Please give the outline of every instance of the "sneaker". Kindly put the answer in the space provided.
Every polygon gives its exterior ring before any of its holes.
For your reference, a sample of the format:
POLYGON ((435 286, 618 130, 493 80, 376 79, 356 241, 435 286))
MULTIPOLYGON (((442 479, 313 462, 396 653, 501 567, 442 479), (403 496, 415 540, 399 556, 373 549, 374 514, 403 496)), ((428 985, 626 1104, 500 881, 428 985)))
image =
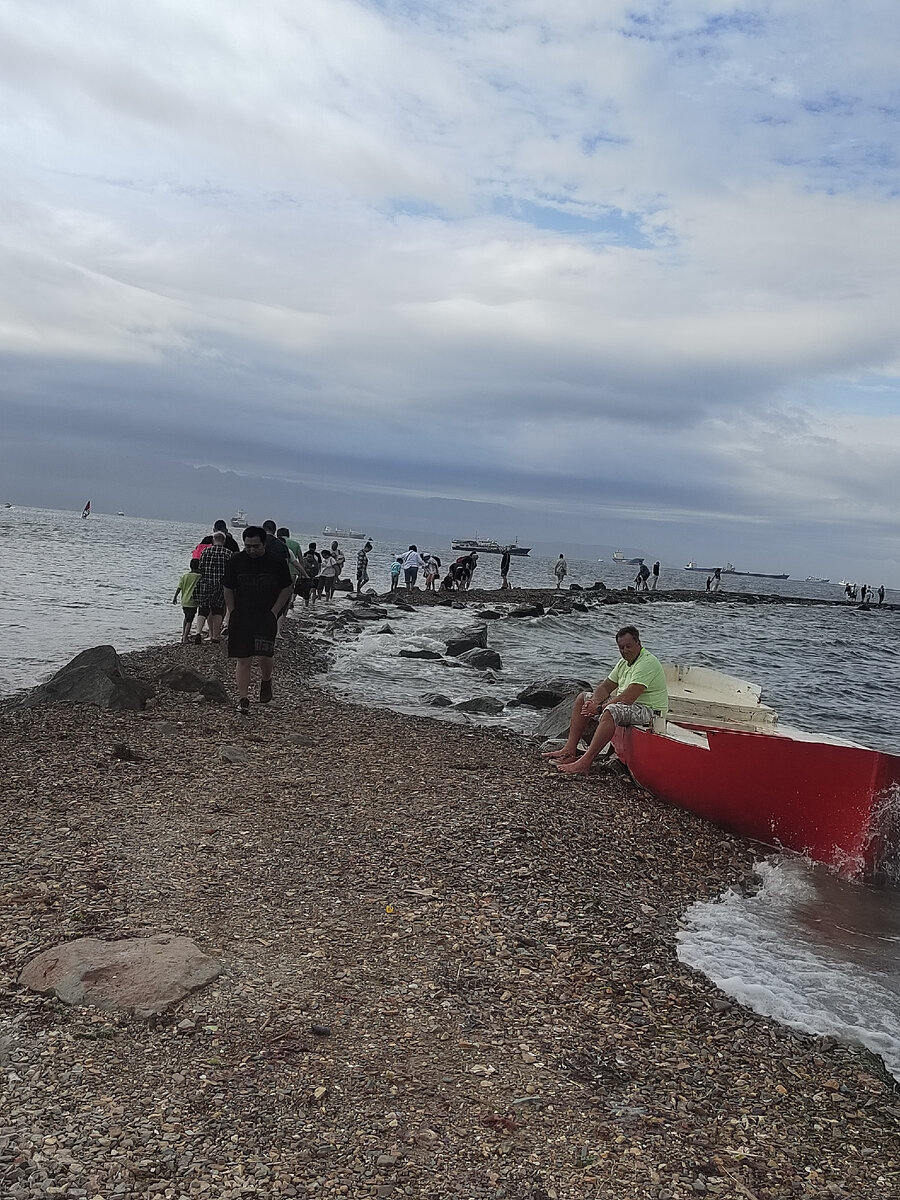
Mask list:
POLYGON ((245 697, 239 700, 238 709, 239 714, 245 716, 249 716, 250 710, 250 705, 249 698, 245 697))
POLYGON ((272 684, 271 680, 264 680, 260 682, 259 700, 261 704, 268 704, 272 700, 273 694, 272 684))

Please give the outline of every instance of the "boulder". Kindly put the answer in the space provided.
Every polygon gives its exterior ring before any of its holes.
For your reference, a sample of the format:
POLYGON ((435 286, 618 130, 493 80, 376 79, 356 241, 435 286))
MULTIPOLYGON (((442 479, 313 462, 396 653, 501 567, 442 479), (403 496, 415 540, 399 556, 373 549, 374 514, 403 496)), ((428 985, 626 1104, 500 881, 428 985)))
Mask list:
POLYGON ((393 603, 395 608, 400 611, 413 613, 416 611, 415 606, 409 604, 406 600, 400 599, 396 599, 393 603))
POLYGON ((201 694, 204 698, 221 703, 227 702, 228 696, 227 690, 221 680, 207 678, 188 668, 182 667, 176 667, 168 670, 160 676, 160 684, 172 690, 201 694))
POLYGON ((342 578, 335 581, 334 590, 344 592, 351 592, 354 586, 353 582, 348 578, 342 578))
POLYGON ((432 707, 450 707, 453 703, 450 698, 438 693, 429 693, 421 696, 422 703, 432 707))
POLYGON ((26 707, 37 707, 50 704, 90 704, 103 709, 139 711, 143 709, 155 690, 149 682, 126 674, 114 647, 106 644, 83 651, 42 685, 32 691, 23 702, 26 707))
POLYGON ((516 699, 520 704, 535 708, 554 708, 563 701, 571 698, 580 691, 592 690, 592 685, 586 681, 570 677, 555 677, 531 684, 517 695, 516 699))
POLYGON ((575 591, 579 592, 583 590, 583 586, 577 583, 572 583, 568 586, 570 591, 575 591))
POLYGON ((589 611, 589 606, 583 601, 575 601, 572 605, 572 610, 581 613, 585 613, 589 611))
POLYGON ((493 668, 502 669, 502 661, 500 655, 492 649, 476 647, 457 656, 460 662, 464 662, 473 667, 482 670, 493 668))
POLYGON ((382 634, 393 635, 395 631, 392 628, 387 622, 381 626, 375 631, 378 634, 382 634))
POLYGON ((490 609, 484 609, 476 611, 475 616, 483 620, 494 620, 502 618, 502 613, 498 611, 490 609))
POLYGON ((172 935, 159 935, 151 937, 106 941, 93 938, 85 938, 56 946, 40 954, 28 963, 19 976, 19 984, 42 994, 54 994, 65 1003, 75 1005, 93 1005, 102 1009, 133 1011, 138 1017, 148 1017, 180 1002, 183 998, 214 980, 221 972, 221 964, 201 951, 191 939, 172 935))
POLYGON ((544 712, 531 731, 531 736, 535 738, 548 739, 564 738, 567 736, 572 712, 573 699, 577 692, 573 692, 553 708, 544 712))
POLYGON ((457 657, 472 649, 479 648, 487 648, 487 626, 479 625, 464 631, 448 641, 446 647, 446 655, 453 657, 457 657))
POLYGON ((545 610, 543 605, 539 603, 532 603, 518 606, 512 609, 509 613, 510 617, 519 618, 538 617, 544 615, 545 610))
POLYGON ((493 697, 475 697, 453 704, 454 709, 462 712, 495 715, 503 711, 505 706, 503 702, 493 697))
POLYGON ((440 653, 432 650, 424 649, 402 649, 398 652, 400 657, 418 659, 438 660, 444 656, 440 653))

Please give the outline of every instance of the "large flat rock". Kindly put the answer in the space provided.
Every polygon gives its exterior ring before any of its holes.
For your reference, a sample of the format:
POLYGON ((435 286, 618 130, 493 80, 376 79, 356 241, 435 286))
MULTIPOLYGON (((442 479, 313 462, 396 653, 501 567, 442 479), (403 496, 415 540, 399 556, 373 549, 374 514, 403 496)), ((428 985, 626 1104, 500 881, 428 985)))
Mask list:
POLYGON ((18 982, 34 991, 44 994, 54 994, 63 1002, 74 1005, 91 1005, 108 1010, 130 1010, 140 1017, 148 1017, 177 1003, 189 994, 208 984, 221 973, 221 964, 206 954, 189 938, 171 935, 157 935, 152 937, 106 941, 88 937, 56 946, 38 955, 21 972, 18 982))

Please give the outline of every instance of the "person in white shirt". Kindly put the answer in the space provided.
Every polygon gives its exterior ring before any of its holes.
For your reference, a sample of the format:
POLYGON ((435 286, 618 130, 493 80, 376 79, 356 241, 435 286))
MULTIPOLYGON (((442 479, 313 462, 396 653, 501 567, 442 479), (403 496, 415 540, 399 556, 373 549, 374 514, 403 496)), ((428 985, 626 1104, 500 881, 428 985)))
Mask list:
POLYGON ((402 563, 406 588, 407 591, 412 591, 415 585, 419 569, 425 566, 424 560, 419 553, 415 544, 412 544, 403 558, 402 563))

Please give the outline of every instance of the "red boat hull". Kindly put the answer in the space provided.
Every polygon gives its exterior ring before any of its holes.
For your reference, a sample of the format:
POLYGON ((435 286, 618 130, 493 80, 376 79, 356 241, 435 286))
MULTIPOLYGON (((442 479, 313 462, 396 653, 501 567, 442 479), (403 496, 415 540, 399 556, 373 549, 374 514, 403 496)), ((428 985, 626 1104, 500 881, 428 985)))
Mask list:
POLYGON ((637 728, 618 729, 613 740, 614 749, 639 784, 662 799, 743 836, 788 848, 852 874, 872 873, 897 854, 900 800, 900 757, 860 747, 794 740, 786 736, 691 726, 709 740, 707 749, 637 728))

